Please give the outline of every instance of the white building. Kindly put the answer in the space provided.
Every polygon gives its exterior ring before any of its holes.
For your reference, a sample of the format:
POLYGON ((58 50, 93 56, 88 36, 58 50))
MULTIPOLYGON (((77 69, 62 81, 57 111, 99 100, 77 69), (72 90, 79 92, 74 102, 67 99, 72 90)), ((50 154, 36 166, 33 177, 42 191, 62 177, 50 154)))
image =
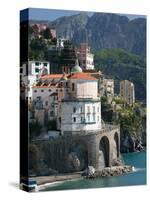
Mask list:
POLYGON ((77 55, 81 68, 85 70, 93 70, 94 68, 94 53, 93 55, 90 51, 90 48, 87 43, 81 43, 78 49, 77 50, 77 55))
MULTIPOLYGON (((33 102, 36 112, 37 113, 41 112, 37 110, 44 110, 49 121, 55 119, 57 123, 57 130, 61 130, 61 134, 65 135, 68 134, 74 134, 79 133, 82 131, 93 131, 101 129, 101 106, 100 99, 98 95, 98 78, 93 77, 89 74, 83 73, 77 62, 75 67, 72 70, 71 74, 53 74, 42 76, 35 86, 32 87, 32 92, 33 102)), ((35 116, 39 117, 40 122, 42 117, 38 115, 35 116)))
POLYGON ((91 76, 81 72, 82 71, 77 72, 77 66, 75 66, 76 70, 72 69, 73 72, 76 71, 76 73, 74 73, 69 77, 68 84, 68 92, 62 101, 61 106, 61 131, 63 135, 66 135, 79 133, 82 131, 91 131, 100 130, 101 128, 101 105, 100 100, 98 96, 98 80, 95 78, 91 76))
POLYGON ((59 92, 63 92, 63 88, 60 88, 58 84, 51 86, 50 85, 44 86, 33 86, 32 89, 32 94, 34 107, 37 111, 38 110, 44 109, 45 110, 45 114, 47 114, 47 120, 53 120, 57 118, 58 112, 58 94, 59 92), (40 105, 39 103, 40 101, 40 105))
POLYGON ((28 63, 23 63, 23 64, 20 68, 20 76, 22 81, 26 88, 25 93, 25 97, 29 99, 27 100, 32 100, 32 86, 35 85, 36 85, 36 83, 41 76, 45 75, 50 73, 50 63, 46 61, 28 61, 28 63))
POLYGON ((58 38, 57 41, 57 45, 56 45, 58 49, 63 49, 64 47, 64 42, 68 40, 64 38, 58 38))
POLYGON ((126 100, 129 105, 132 105, 135 101, 135 93, 134 84, 131 82, 127 80, 124 80, 120 82, 120 96, 122 97, 126 100))
POLYGON ((72 134, 71 131, 78 132, 80 133, 80 131, 94 131, 100 129, 101 129, 101 109, 99 99, 92 100, 80 99, 78 100, 63 100, 62 102, 61 121, 61 128, 62 134, 72 134))

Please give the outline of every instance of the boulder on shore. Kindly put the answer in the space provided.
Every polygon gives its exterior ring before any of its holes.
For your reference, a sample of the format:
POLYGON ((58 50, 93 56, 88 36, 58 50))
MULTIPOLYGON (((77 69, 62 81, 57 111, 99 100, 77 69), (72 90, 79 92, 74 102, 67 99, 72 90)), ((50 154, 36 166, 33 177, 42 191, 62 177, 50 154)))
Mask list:
POLYGON ((86 178, 96 178, 103 177, 116 176, 128 173, 134 171, 134 167, 133 166, 123 165, 125 166, 121 165, 123 166, 117 166, 107 167, 101 170, 97 170, 92 176, 86 176, 86 178))

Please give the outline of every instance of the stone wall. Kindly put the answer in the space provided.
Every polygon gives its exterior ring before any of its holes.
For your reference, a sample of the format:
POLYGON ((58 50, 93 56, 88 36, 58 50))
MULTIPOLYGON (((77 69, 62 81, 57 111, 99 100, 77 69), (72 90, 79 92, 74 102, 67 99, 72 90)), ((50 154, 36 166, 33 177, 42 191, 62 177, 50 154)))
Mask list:
POLYGON ((77 135, 72 133, 72 136, 61 136, 57 139, 40 141, 34 141, 41 153, 43 162, 46 163, 47 167, 56 170, 61 173, 67 172, 80 171, 84 170, 88 166, 92 166, 97 169, 101 169, 103 167, 113 166, 113 160, 120 158, 120 131, 118 127, 109 126, 103 130, 96 132, 84 132, 77 135))

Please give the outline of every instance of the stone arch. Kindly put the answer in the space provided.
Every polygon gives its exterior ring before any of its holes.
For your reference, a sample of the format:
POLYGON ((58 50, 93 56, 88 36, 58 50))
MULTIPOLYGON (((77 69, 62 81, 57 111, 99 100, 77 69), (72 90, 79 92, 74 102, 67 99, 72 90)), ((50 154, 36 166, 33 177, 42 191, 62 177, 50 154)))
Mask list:
POLYGON ((99 168, 109 167, 110 163, 109 165, 110 153, 110 147, 109 140, 107 136, 103 136, 100 140, 99 145, 99 168))
POLYGON ((120 150, 119 145, 119 136, 117 132, 115 132, 114 136, 114 140, 116 145, 114 146, 116 146, 116 150, 117 158, 119 157, 119 150, 120 152, 119 148, 120 150))
POLYGON ((74 140, 76 141, 72 141, 71 145, 70 145, 68 158, 69 164, 69 170, 74 171, 81 171, 87 168, 88 166, 88 150, 87 145, 84 141, 80 140, 74 140))

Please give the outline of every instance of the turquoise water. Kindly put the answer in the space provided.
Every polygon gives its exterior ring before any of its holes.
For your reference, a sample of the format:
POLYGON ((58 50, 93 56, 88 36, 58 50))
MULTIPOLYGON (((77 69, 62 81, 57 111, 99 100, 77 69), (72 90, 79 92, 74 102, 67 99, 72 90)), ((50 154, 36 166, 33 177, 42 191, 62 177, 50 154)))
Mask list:
POLYGON ((97 188, 105 187, 124 186, 138 185, 142 185, 146 184, 146 152, 141 152, 139 153, 130 153, 122 155, 125 163, 127 165, 131 165, 135 167, 135 172, 130 173, 114 177, 108 177, 91 180, 87 179, 83 179, 74 181, 67 181, 57 185, 53 186, 51 186, 44 191, 57 190, 74 189, 78 189, 97 188))

